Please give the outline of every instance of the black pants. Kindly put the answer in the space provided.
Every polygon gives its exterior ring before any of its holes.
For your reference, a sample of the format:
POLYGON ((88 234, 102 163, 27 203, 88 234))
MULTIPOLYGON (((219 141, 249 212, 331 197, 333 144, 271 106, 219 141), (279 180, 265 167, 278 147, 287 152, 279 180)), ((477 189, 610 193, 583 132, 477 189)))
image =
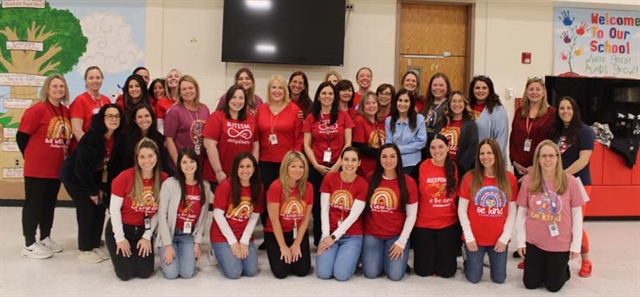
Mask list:
POLYGON ((411 238, 411 242, 414 252, 414 270, 417 275, 422 276, 426 276, 437 275, 441 277, 448 278, 454 276, 457 270, 456 250, 460 250, 461 234, 461 230, 458 223, 442 229, 432 229, 415 227, 412 232, 411 238))
POLYGON ((106 225, 105 232, 105 242, 111 258, 114 268, 116 274, 119 279, 126 281, 134 277, 147 278, 152 275, 154 268, 154 260, 155 256, 152 249, 151 253, 146 257, 139 256, 138 253, 137 243, 142 237, 145 231, 144 226, 137 226, 123 225, 123 229, 126 240, 129 242, 131 250, 131 256, 127 258, 122 256, 122 253, 116 255, 117 246, 115 240, 111 222, 111 220, 109 220, 106 225))
MULTIPOLYGON (((281 254, 279 246, 274 233, 264 232, 264 238, 268 259, 272 272, 276 278, 281 279, 286 278, 288 275, 293 274, 297 276, 306 276, 310 271, 311 266, 310 251, 310 247, 308 239, 308 234, 306 231, 300 245, 300 249, 302 254, 302 258, 299 258, 298 261, 288 264, 283 260, 280 259, 281 254)), ((290 246, 294 243, 293 232, 286 232, 284 235, 286 245, 290 246)))
MULTIPOLYGON (((314 245, 317 247, 319 243, 322 238, 321 213, 320 191, 320 187, 324 178, 325 177, 312 166, 310 166, 309 175, 308 181, 313 185, 314 204, 312 210, 313 225, 314 245)), ((331 164, 326 166, 332 166, 331 164)))
POLYGON ((101 202, 97 205, 92 201, 87 191, 83 189, 78 188, 65 184, 65 188, 73 200, 76 207, 76 216, 78 227, 78 247, 80 251, 90 251, 96 248, 99 248, 104 224, 106 207, 101 202))
POLYGON ((524 284, 527 289, 536 289, 543 285, 551 292, 555 292, 559 291, 570 277, 570 273, 568 264, 570 252, 551 252, 545 251, 530 243, 526 243, 526 253, 524 261, 524 266, 525 264, 523 279, 524 284))
POLYGON ((59 179, 53 179, 30 177, 24 177, 25 193, 25 200, 22 211, 22 222, 23 234, 25 237, 25 244, 27 247, 36 242, 35 236, 38 226, 40 230, 40 241, 50 236, 51 229, 53 224, 55 208, 61 183, 59 179))
POLYGON ((279 172, 281 163, 266 162, 260 162, 259 167, 262 181, 264 188, 264 196, 260 198, 262 199, 265 206, 265 211, 261 215, 261 221, 263 226, 265 226, 268 219, 268 213, 266 210, 266 193, 271 185, 279 176, 279 172))

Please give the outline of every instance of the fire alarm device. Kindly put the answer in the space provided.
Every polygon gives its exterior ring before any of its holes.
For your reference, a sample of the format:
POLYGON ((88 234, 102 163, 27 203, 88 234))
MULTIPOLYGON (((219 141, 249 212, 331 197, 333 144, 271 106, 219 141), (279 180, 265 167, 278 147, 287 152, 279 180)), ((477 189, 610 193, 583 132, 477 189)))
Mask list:
POLYGON ((523 52, 522 54, 522 58, 521 60, 522 64, 531 64, 531 53, 529 52, 523 52))

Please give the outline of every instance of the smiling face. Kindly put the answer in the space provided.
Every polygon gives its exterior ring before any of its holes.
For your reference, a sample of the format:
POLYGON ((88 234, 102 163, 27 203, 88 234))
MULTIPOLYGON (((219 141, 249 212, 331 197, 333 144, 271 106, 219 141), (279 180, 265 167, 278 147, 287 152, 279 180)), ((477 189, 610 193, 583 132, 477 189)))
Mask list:
POLYGON ((444 162, 449 152, 449 148, 443 140, 436 138, 435 138, 431 141, 429 149, 431 155, 434 162, 441 164, 444 162))
POLYGON ((236 84, 240 85, 245 91, 249 91, 253 85, 253 82, 249 76, 246 72, 242 72, 239 76, 237 82, 236 80, 236 84))
POLYGON ((356 81, 360 88, 367 90, 371 85, 372 79, 372 74, 370 70, 366 69, 361 69, 358 73, 356 79, 356 81))
POLYGON ((304 83, 304 79, 302 75, 298 75, 293 77, 289 83, 289 87, 291 91, 291 95, 296 97, 300 95, 304 89, 305 88, 304 83))
POLYGON ((340 101, 344 103, 348 103, 351 99, 353 95, 353 89, 351 88, 347 88, 347 89, 339 91, 339 97, 340 101))
POLYGON ((88 71, 87 71, 86 75, 85 82, 87 88, 90 92, 95 93, 99 92, 100 89, 102 85, 103 81, 102 73, 97 69, 92 69, 88 71))
POLYGON ((234 93, 232 97, 229 101, 229 107, 230 111, 238 113, 244 106, 245 104, 245 95, 243 90, 237 89, 234 93))
POLYGON ((116 130, 120 125, 120 114, 117 108, 113 107, 112 107, 105 109, 104 120, 105 125, 110 133, 116 130))
POLYGON ((130 79, 128 86, 128 90, 127 88, 130 97, 133 99, 138 99, 141 95, 142 92, 141 87, 138 81, 134 79, 132 79, 131 81, 130 79))
POLYGON ((154 150, 150 148, 144 147, 139 150, 137 157, 137 162, 142 171, 148 173, 152 173, 155 166, 156 166, 157 162, 157 156, 154 150))
POLYGON ((333 88, 329 86, 325 86, 321 91, 319 95, 319 98, 321 106, 325 108, 331 108, 335 98, 333 88))
POLYGON ((186 176, 190 175, 194 175, 198 167, 198 165, 197 161, 190 158, 185 154, 180 161, 180 169, 183 173, 186 176))
POLYGON ((493 168, 493 167, 495 163, 495 156, 493 151, 490 145, 486 143, 480 147, 479 154, 479 158, 480 162, 484 168, 493 168))
POLYGON ((369 96, 363 100, 360 104, 364 104, 364 113, 369 116, 374 116, 377 114, 378 110, 378 103, 375 97, 373 96, 369 96))
POLYGON ((447 94, 448 90, 447 85, 445 79, 441 77, 434 78, 431 84, 431 92, 435 99, 444 99, 447 94))
POLYGON ((134 120, 136 124, 141 130, 142 131, 147 132, 150 127, 152 123, 152 117, 149 111, 145 108, 140 108, 142 109, 137 110, 134 120))
POLYGON ((66 94, 66 88, 65 84, 61 79, 55 78, 51 80, 48 89, 48 93, 47 91, 49 101, 58 103, 62 101, 64 98, 66 94))
POLYGON ((250 180, 254 173, 256 169, 254 166, 252 161, 248 158, 244 158, 239 162, 237 174, 242 185, 243 184, 248 185, 250 182, 250 180))
POLYGON ((537 82, 532 82, 527 87, 526 91, 527 97, 531 103, 536 103, 541 102, 541 101, 544 97, 544 88, 541 83, 537 82))
POLYGON ((409 95, 406 93, 401 95, 400 95, 397 100, 396 105, 397 109, 400 114, 407 114, 411 104, 409 95))
POLYGON ((480 101, 481 103, 485 100, 486 100, 489 94, 489 89, 487 84, 483 81, 478 80, 475 84, 473 89, 473 93, 477 101, 480 101))
POLYGON ((176 70, 172 71, 166 76, 166 83, 169 88, 176 88, 178 84, 180 76, 180 75, 176 70))
POLYGON ((466 103, 463 97, 459 94, 454 94, 451 98, 449 102, 449 107, 454 116, 462 116, 466 106, 466 103))
POLYGON ((384 149, 380 152, 380 159, 381 165, 385 172, 395 172, 396 168, 398 164, 398 156, 396 152, 393 148, 389 147, 384 149))
POLYGON ((159 81, 157 81, 153 86, 153 92, 154 98, 160 99, 166 96, 165 94, 165 90, 161 82, 159 81))
POLYGON ((568 100, 562 100, 559 105, 558 108, 558 113, 560 118, 566 127, 567 126, 568 126, 573 118, 574 111, 571 102, 568 100))
POLYGON ((285 92, 283 84, 278 80, 274 80, 269 88, 269 94, 272 101, 277 103, 283 101, 285 96, 285 92))
POLYGON ((377 93, 378 98, 380 107, 385 107, 389 106, 393 95, 390 88, 387 88, 381 92, 377 93))
POLYGON ((540 167, 543 172, 554 173, 558 165, 559 159, 558 155, 556 151, 552 146, 548 145, 543 145, 539 151, 539 157, 538 155, 540 167))
POLYGON ((287 168, 287 173, 290 180, 294 181, 298 181, 303 178, 304 172, 304 164, 301 160, 297 159, 292 162, 291 162, 287 168))
POLYGON ((342 159, 341 157, 342 162, 341 166, 342 170, 345 174, 356 174, 356 172, 361 163, 361 162, 358 155, 355 151, 348 151, 344 153, 343 152, 342 159))
POLYGON ((404 88, 410 91, 415 92, 418 84, 418 80, 417 77, 414 73, 410 73, 406 75, 403 82, 403 88, 404 88))
POLYGON ((182 81, 180 84, 179 88, 180 96, 183 100, 185 102, 189 103, 194 102, 197 94, 195 86, 192 82, 186 81, 182 81))

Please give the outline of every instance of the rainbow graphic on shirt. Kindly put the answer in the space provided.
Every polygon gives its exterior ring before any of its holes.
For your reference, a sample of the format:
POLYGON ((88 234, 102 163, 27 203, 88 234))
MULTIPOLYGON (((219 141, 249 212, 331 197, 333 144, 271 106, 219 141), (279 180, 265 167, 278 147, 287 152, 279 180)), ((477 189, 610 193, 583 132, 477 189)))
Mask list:
POLYGON ((132 200, 131 208, 138 212, 154 212, 158 210, 158 205, 153 193, 153 189, 152 186, 147 186, 145 185, 141 193, 142 197, 142 205, 134 199, 130 199, 132 200))
POLYGON ((386 132, 382 129, 377 129, 377 133, 375 129, 369 134, 368 145, 373 148, 380 148, 384 143, 386 135, 386 132))
POLYGON ((474 201, 475 202, 477 214, 484 217, 502 217, 504 209, 508 202, 507 199, 506 194, 497 187, 495 186, 484 186, 476 193, 474 201))
POLYGON ((344 211, 349 211, 351 208, 353 204, 353 198, 352 194, 348 191, 344 189, 341 189, 336 191, 331 195, 330 202, 330 206, 339 210, 344 211))
POLYGON ((307 206, 306 202, 300 200, 296 197, 289 197, 285 202, 281 203, 280 210, 280 216, 286 220, 299 220, 304 217, 307 206))
POLYGON ((370 207, 372 211, 379 212, 392 212, 398 208, 399 202, 395 192, 392 189, 384 187, 378 187, 374 192, 370 199, 370 207))
POLYGON ((51 145, 51 147, 55 147, 57 148, 70 145, 70 142, 73 136, 72 132, 71 125, 68 119, 58 116, 51 119, 48 126, 47 131, 45 142, 51 145))
POLYGON ((235 208, 232 203, 229 205, 225 214, 225 218, 237 221, 243 221, 249 219, 253 212, 254 207, 250 200, 250 197, 242 197, 240 202, 235 208))

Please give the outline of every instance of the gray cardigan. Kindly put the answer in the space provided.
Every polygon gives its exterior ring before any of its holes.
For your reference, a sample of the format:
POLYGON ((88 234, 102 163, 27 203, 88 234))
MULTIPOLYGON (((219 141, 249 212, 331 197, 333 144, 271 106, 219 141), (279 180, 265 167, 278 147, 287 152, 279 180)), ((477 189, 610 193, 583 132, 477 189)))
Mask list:
MULTIPOLYGON (((156 246, 163 246, 171 244, 175 230, 178 208, 181 196, 181 191, 179 181, 174 177, 170 177, 164 181, 161 188, 159 209, 156 215, 158 218, 158 232, 155 243, 156 246)), ((213 194, 210 189, 208 182, 204 182, 206 202, 202 207, 200 215, 193 231, 194 243, 201 243, 204 232, 206 228, 205 223, 207 221, 208 209, 208 204, 213 202, 213 194)))

